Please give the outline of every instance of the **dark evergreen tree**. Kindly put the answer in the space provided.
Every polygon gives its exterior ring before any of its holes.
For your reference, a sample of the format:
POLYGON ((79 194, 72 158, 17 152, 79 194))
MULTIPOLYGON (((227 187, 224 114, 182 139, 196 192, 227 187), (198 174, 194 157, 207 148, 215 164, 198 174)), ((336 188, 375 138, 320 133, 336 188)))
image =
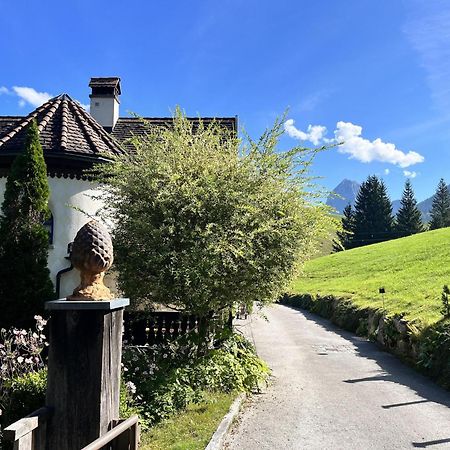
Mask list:
POLYGON ((54 292, 47 263, 49 239, 47 229, 42 225, 49 213, 48 206, 49 190, 45 163, 42 148, 40 144, 37 124, 33 120, 28 129, 23 152, 17 156, 12 165, 6 184, 4 200, 1 208, 0 225, 0 327, 18 326, 26 327, 32 324, 34 315, 43 312, 44 302, 54 297, 54 292))
POLYGON ((350 204, 348 204, 343 211, 343 216, 341 220, 342 224, 342 231, 337 232, 337 239, 333 243, 333 250, 336 252, 352 248, 352 241, 354 229, 354 213, 350 204))
POLYGON ((396 220, 395 229, 399 237, 415 234, 423 231, 423 226, 421 217, 421 213, 417 207, 417 203, 414 194, 410 180, 408 179, 405 183, 403 194, 401 200, 401 206, 397 213, 396 220))
POLYGON ((385 184, 376 176, 369 176, 366 181, 362 183, 355 202, 354 225, 354 234, 352 240, 352 245, 356 247, 388 240, 394 237, 393 226, 392 205, 387 192, 385 184))
POLYGON ((430 213, 431 218, 429 226, 430 230, 437 229, 450 226, 450 194, 448 189, 443 179, 441 178, 438 184, 436 192, 433 198, 432 207, 430 213))

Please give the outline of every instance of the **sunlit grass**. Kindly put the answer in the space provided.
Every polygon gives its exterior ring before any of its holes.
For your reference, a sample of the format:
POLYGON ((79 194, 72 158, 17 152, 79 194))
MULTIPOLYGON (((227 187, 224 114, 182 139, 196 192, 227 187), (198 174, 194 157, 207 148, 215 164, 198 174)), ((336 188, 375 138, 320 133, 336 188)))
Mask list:
POLYGON ((236 395, 235 394, 213 393, 207 393, 205 396, 205 401, 201 403, 189 405, 186 411, 182 412, 152 428, 151 430, 144 434, 140 449, 145 450, 204 450, 220 422, 229 409, 236 395))
POLYGON ((389 312, 396 313, 405 312, 408 319, 421 321, 425 324, 433 323, 441 318, 440 311, 441 305, 440 298, 443 285, 450 284, 450 228, 446 228, 338 253, 312 260, 307 263, 303 275, 292 284, 292 293, 331 294, 348 298, 360 306, 382 307, 383 300, 378 288, 384 287, 386 291, 385 298, 385 307, 389 312))

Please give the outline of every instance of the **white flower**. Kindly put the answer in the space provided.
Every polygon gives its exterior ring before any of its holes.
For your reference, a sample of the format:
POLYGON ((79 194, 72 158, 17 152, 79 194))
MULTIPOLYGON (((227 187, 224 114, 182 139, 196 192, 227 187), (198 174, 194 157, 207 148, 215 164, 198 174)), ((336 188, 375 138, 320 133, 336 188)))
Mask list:
POLYGON ((129 380, 126 384, 127 389, 133 394, 137 393, 136 392, 136 387, 134 383, 130 381, 129 380))
POLYGON ((17 359, 18 362, 21 363, 25 360, 24 359, 22 356, 19 356, 17 359))

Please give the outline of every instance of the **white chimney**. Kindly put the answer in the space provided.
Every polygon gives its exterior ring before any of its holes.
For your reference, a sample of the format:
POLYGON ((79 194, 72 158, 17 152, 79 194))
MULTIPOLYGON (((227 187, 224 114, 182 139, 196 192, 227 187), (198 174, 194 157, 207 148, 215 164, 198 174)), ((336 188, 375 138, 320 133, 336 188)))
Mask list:
POLYGON ((119 117, 119 97, 121 93, 120 81, 120 77, 108 77, 91 78, 89 85, 91 87, 92 91, 90 95, 90 114, 108 131, 112 131, 119 117))

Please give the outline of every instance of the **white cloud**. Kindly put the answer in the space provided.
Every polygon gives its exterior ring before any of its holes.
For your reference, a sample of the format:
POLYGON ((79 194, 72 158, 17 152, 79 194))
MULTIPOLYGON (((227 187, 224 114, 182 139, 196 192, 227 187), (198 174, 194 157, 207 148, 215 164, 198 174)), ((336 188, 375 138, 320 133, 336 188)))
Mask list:
POLYGON ((8 94, 10 93, 9 89, 4 86, 0 86, 0 95, 3 94, 8 94))
POLYGON ((19 106, 23 107, 27 103, 28 103, 35 107, 39 107, 40 106, 51 98, 52 96, 46 92, 37 92, 34 88, 26 87, 13 86, 13 90, 20 99, 19 102, 19 106))
POLYGON ((326 133, 326 127, 319 125, 309 125, 306 132, 301 131, 294 126, 294 119, 287 119, 284 124, 284 128, 287 133, 290 137, 304 141, 309 141, 315 145, 318 145, 323 138, 326 133))
POLYGON ((385 170, 384 168, 384 173, 385 175, 389 175, 390 171, 387 167, 385 170))
POLYGON ((348 122, 339 121, 334 132, 336 142, 344 142, 338 147, 338 152, 348 154, 353 158, 365 163, 376 161, 388 163, 400 166, 402 169, 424 161, 424 157, 415 151, 410 151, 406 153, 400 150, 392 143, 383 142, 380 138, 371 141, 362 137, 362 127, 348 122))
POLYGON ((424 157, 415 151, 404 152, 396 147, 393 143, 384 142, 379 138, 372 141, 362 137, 362 127, 349 122, 345 122, 341 121, 337 122, 333 140, 325 138, 326 130, 326 126, 316 125, 309 125, 306 132, 300 130, 295 127, 293 119, 287 119, 284 124, 284 129, 290 137, 304 141, 309 141, 316 145, 322 142, 326 144, 335 143, 340 144, 337 150, 341 153, 350 155, 350 158, 366 163, 375 161, 393 164, 403 168, 405 168, 424 161, 424 157))
POLYGON ((404 170, 403 173, 405 177, 412 178, 414 178, 419 174, 414 171, 412 171, 404 170))

